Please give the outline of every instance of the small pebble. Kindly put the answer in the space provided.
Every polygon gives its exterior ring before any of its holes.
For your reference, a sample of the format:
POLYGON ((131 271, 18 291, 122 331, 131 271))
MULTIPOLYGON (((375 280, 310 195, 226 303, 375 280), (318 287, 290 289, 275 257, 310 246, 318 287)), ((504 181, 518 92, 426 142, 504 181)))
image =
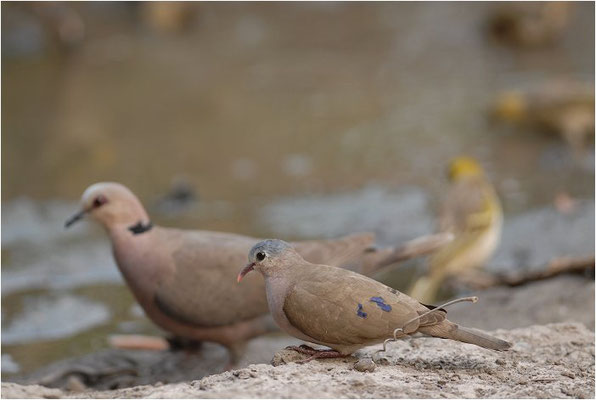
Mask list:
POLYGON ((294 362, 296 362, 304 359, 308 356, 299 353, 293 350, 287 349, 283 349, 275 353, 271 361, 271 365, 276 366, 274 367, 294 362))
POLYGON ((565 371, 560 374, 563 376, 564 376, 568 377, 572 379, 575 379, 575 374, 573 372, 567 371, 565 371))
MULTIPOLYGON (((389 360, 385 357, 380 357, 376 359, 373 359, 373 362, 378 365, 382 365, 386 366, 389 365, 389 360)), ((402 362, 403 362, 403 358, 401 358, 398 360, 398 364, 402 362)))
POLYGON ((255 374, 248 371, 244 369, 240 370, 233 371, 233 375, 238 378, 241 379, 248 379, 252 377, 254 377, 255 374))
POLYGON ((76 375, 70 375, 67 380, 66 385, 66 389, 72 392, 79 393, 84 391, 88 388, 86 386, 80 377, 76 375))
POLYGON ((355 363, 354 364, 354 369, 360 372, 372 372, 376 369, 376 365, 371 359, 367 358, 362 358, 364 359, 360 359, 355 363))

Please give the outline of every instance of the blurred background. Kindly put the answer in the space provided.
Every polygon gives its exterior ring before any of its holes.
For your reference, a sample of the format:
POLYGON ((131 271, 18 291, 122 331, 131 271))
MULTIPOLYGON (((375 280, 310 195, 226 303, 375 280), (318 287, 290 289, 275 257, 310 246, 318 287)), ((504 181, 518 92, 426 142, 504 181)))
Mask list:
MULTIPOLYGON (((77 201, 85 188, 96 181, 118 181, 130 187, 146 206, 154 221, 162 225, 236 232, 254 236, 293 239, 332 237, 357 231, 374 231, 382 244, 392 244, 434 231, 438 206, 447 188, 446 165, 462 153, 476 158, 483 165, 502 202, 505 216, 501 245, 486 268, 498 271, 519 267, 538 268, 556 256, 594 254, 594 3, 93 3, 2 3, 2 377, 30 372, 53 361, 106 348, 109 333, 157 333, 134 302, 112 260, 108 240, 100 229, 87 222, 65 232, 63 221, 78 209, 77 201)), ((412 274, 395 274, 385 280, 406 287, 412 274)))

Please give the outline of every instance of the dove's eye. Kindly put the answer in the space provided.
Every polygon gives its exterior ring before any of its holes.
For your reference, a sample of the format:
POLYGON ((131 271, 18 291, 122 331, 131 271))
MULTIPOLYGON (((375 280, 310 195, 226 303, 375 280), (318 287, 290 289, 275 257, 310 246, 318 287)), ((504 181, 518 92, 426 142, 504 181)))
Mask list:
POLYGON ((256 259, 259 261, 261 261, 265 259, 266 255, 264 252, 258 252, 256 255, 256 259))
POLYGON ((101 206, 107 202, 107 198, 106 197, 102 195, 98 195, 94 200, 93 203, 93 207, 96 208, 100 207, 101 206))

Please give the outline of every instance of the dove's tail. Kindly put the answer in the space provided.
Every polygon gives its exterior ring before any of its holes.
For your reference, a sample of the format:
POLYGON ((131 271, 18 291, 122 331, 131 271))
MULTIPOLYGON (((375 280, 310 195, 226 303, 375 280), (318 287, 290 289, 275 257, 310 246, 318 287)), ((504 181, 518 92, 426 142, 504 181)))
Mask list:
POLYGON ((476 345, 484 348, 502 351, 507 350, 513 345, 506 341, 499 339, 477 329, 462 327, 448 320, 445 320, 436 325, 421 327, 417 331, 431 336, 454 340, 476 345))

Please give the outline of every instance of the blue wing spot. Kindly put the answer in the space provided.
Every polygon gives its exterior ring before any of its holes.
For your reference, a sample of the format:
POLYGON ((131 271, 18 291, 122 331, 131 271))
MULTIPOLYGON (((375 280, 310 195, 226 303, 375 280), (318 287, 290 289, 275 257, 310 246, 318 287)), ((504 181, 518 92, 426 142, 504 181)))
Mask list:
POLYGON ((365 318, 367 317, 367 313, 365 312, 363 312, 363 305, 360 303, 358 303, 357 313, 356 311, 357 316, 362 317, 360 318, 365 318))
POLYGON ((384 311, 389 312, 393 309, 392 308, 390 305, 386 304, 383 298, 381 297, 372 297, 371 296, 370 301, 376 303, 378 307, 382 309, 384 311))

